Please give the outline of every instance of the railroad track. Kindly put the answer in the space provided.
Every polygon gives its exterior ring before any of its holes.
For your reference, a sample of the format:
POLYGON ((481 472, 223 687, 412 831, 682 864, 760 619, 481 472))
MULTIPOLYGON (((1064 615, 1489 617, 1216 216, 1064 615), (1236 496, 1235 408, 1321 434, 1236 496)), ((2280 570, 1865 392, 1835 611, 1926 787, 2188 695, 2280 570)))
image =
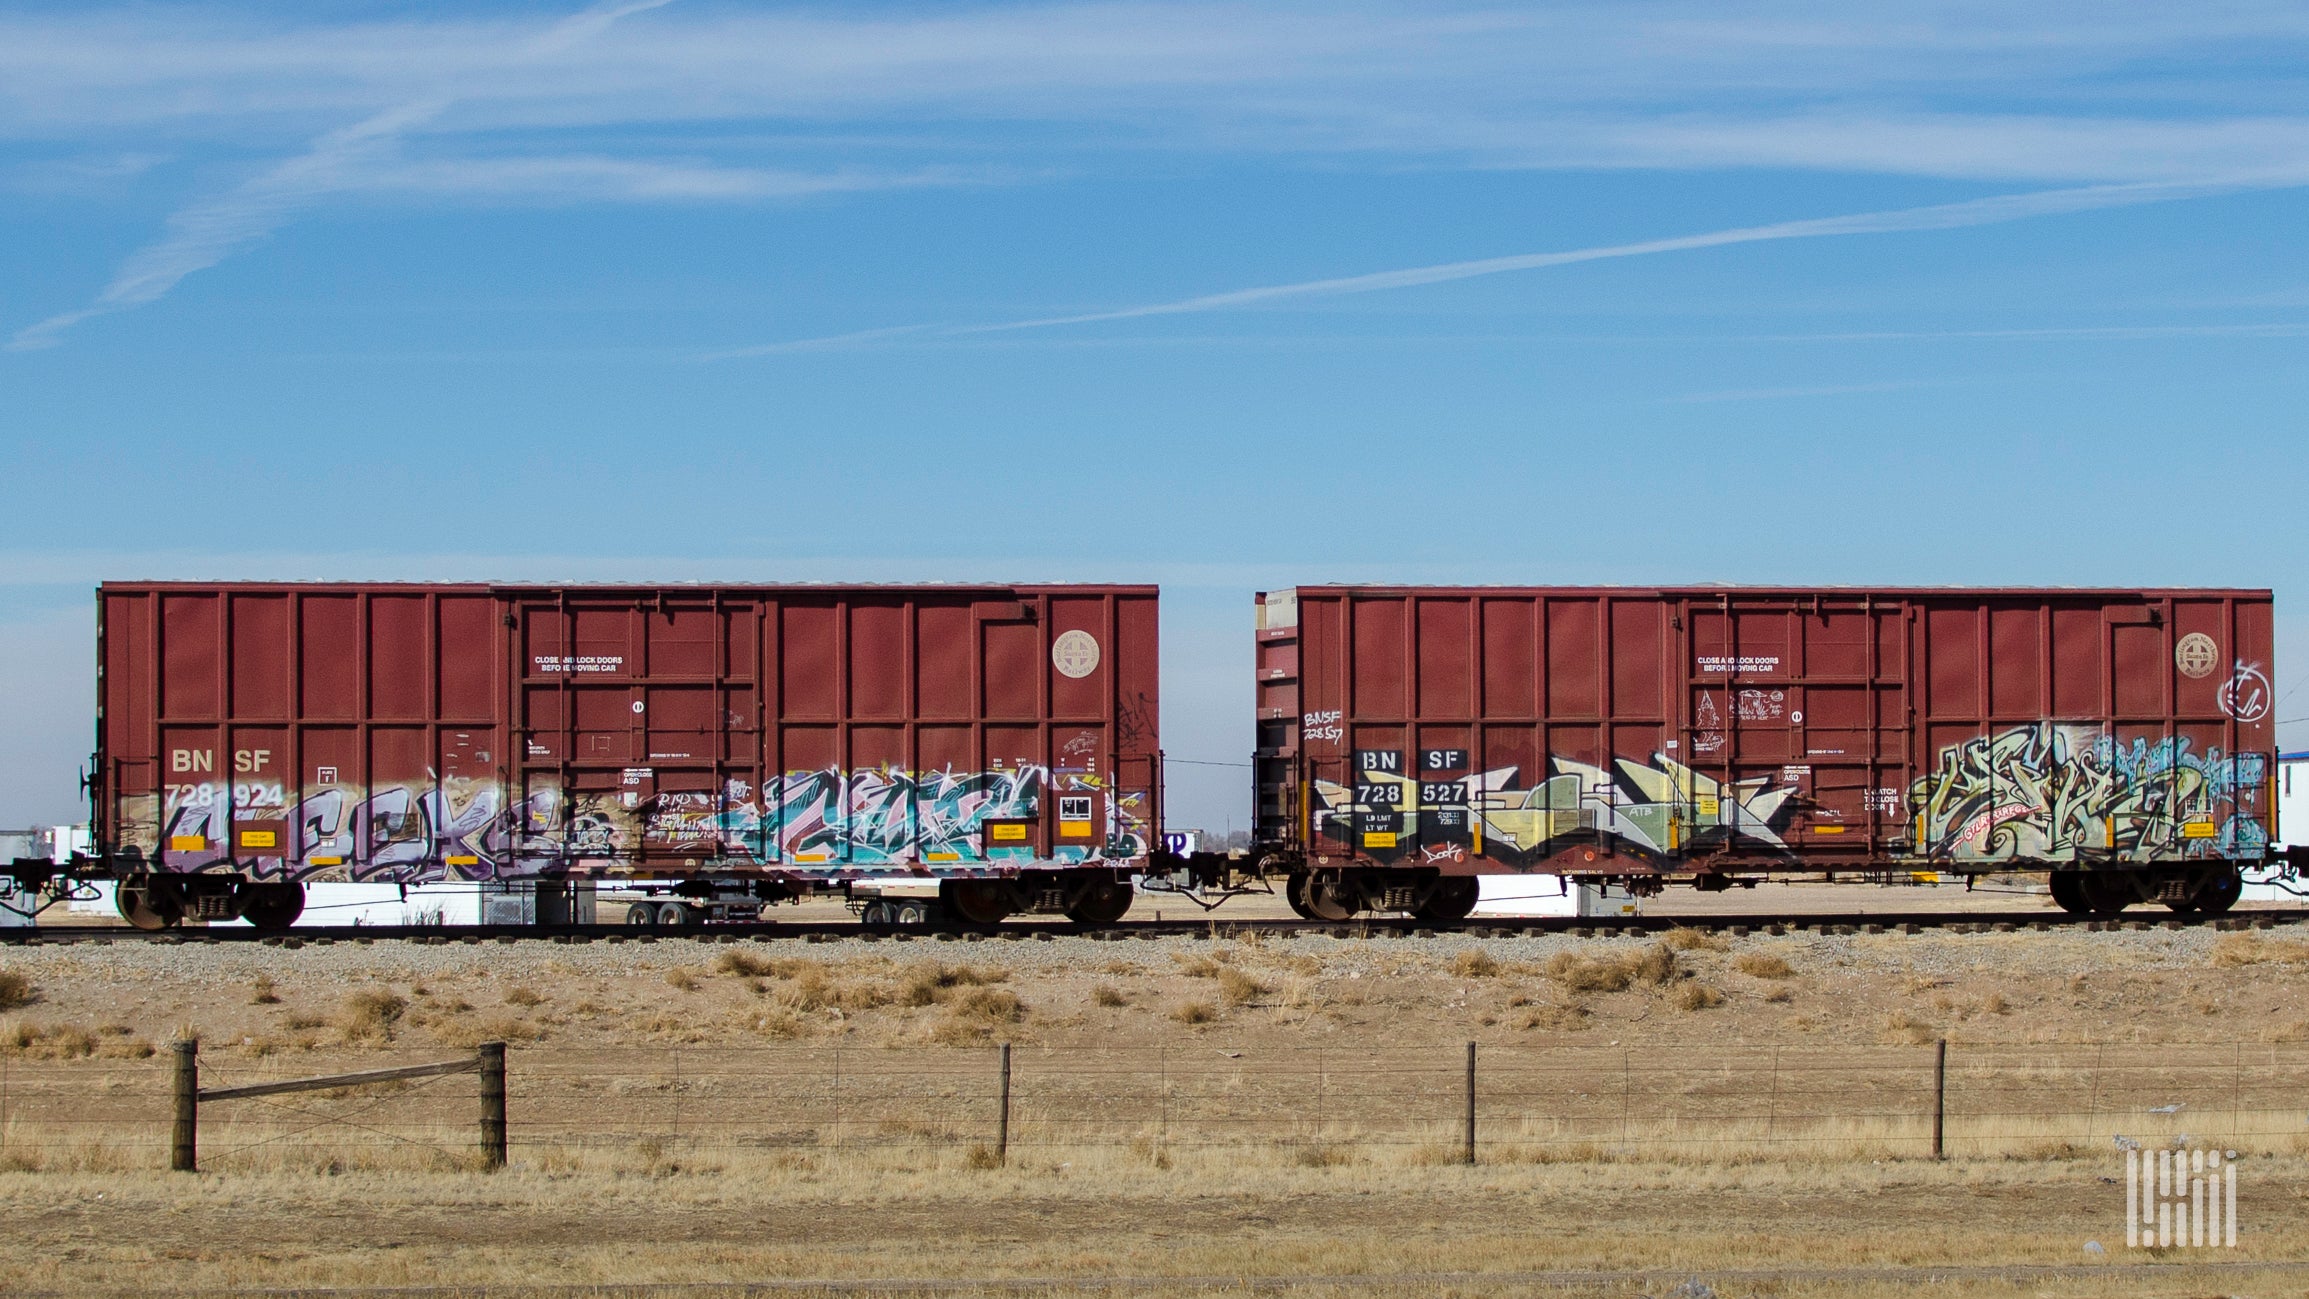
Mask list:
POLYGON ((869 942, 1050 941, 1062 937, 1107 941, 1300 937, 1418 939, 1449 937, 1502 938, 1553 936, 1637 939, 1683 927, 1734 937, 1804 933, 1832 935, 2033 932, 2111 932, 2208 928, 2225 931, 2289 927, 2309 922, 2309 908, 2283 908, 2222 915, 2143 914, 2094 919, 2040 911, 1759 916, 1475 919, 1441 926, 1407 919, 1375 918, 1349 923, 1275 919, 1229 920, 1215 918, 1128 921, 1096 927, 1026 922, 976 932, 942 927, 869 928, 854 922, 775 922, 700 925, 675 929, 642 929, 618 924, 556 927, 467 925, 310 927, 284 932, 225 926, 149 931, 127 926, 75 926, 0 931, 0 945, 19 946, 128 942, 160 944, 255 944, 288 947, 404 942, 433 945, 531 942, 620 944, 865 941, 869 942))

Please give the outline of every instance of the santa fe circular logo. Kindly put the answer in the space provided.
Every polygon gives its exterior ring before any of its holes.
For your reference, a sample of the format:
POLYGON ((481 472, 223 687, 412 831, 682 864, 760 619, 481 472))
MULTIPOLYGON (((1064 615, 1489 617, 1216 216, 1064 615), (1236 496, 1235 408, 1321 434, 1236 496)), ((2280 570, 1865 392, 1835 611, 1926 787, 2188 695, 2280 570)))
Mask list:
POLYGON ((1054 641, 1051 652, 1052 662, 1057 671, 1066 677, 1078 679, 1088 676, 1097 668, 1100 660, 1099 644, 1090 633, 1080 630, 1071 630, 1062 634, 1054 641))
POLYGON ((2192 632, 2182 638, 2176 646, 2175 655, 2176 666, 2185 675, 2193 679, 2203 679, 2213 672, 2218 662, 2218 648, 2212 638, 2201 632, 2192 632))

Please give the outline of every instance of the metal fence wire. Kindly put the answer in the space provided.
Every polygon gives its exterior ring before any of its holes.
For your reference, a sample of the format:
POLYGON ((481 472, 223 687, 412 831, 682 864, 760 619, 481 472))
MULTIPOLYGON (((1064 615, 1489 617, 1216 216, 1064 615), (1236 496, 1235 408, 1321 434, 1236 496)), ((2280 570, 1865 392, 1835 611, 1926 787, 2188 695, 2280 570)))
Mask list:
MULTIPOLYGON (((2309 1152, 2309 1044, 1990 1044, 1906 1046, 1481 1047, 1438 1049, 1015 1046, 1004 1068, 999 1050, 822 1045, 606 1049, 514 1048, 506 1067, 508 1140, 514 1160, 647 1150, 654 1159, 718 1151, 805 1155, 938 1153, 1062 1158, 1069 1151, 1265 1153, 1295 1160, 1465 1159, 1470 1118, 1479 1160, 1827 1158, 2001 1155, 2193 1145, 2309 1152)), ((203 1168, 320 1161, 348 1165, 471 1160, 481 1082, 472 1073, 232 1101, 200 1113, 203 1168)), ((168 1052, 152 1059, 42 1061, 0 1056, 0 1169, 162 1165, 171 1137, 171 1077, 168 1052)), ((448 1052, 320 1052, 249 1060, 221 1047, 200 1057, 204 1089, 424 1063, 448 1052)))

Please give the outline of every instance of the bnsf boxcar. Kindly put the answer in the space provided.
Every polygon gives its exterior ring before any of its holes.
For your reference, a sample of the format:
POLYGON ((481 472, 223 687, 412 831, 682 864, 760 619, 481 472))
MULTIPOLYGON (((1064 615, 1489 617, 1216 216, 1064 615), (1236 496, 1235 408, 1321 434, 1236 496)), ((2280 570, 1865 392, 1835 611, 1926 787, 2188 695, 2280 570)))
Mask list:
POLYGON ((2054 897, 2073 912, 2107 912, 2154 898, 2180 909, 2223 910, 2239 896, 2239 868, 2265 860, 2273 834, 2272 597, 2253 590, 1619 589, 1302 587, 1258 597, 1256 823, 1267 870, 1286 874, 1301 914, 1335 919, 1362 909, 1409 910, 1437 920, 1466 914, 1480 872, 1535 871, 1625 883, 1650 892, 1671 878, 1717 889, 1795 870, 2050 871, 2054 897))
POLYGON ((935 878, 951 911, 976 924, 1031 906, 1095 920, 1120 916, 1159 827, 1157 591, 1143 586, 907 587, 671 587, 118 583, 99 590, 101 698, 93 785, 99 854, 119 879, 123 912, 142 925, 239 914, 272 926, 295 919, 306 880, 739 879, 767 902, 868 879, 935 878))

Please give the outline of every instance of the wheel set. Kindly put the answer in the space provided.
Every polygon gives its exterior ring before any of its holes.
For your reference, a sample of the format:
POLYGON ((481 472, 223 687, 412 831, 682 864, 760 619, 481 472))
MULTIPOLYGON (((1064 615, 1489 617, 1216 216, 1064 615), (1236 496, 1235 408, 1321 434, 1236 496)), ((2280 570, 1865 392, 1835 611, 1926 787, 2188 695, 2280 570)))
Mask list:
POLYGON ((132 927, 154 932, 179 927, 188 920, 203 922, 244 919, 258 930, 289 929, 302 914, 307 900, 303 884, 293 881, 256 881, 221 875, 187 874, 134 876, 118 881, 114 894, 115 909, 132 927))
POLYGON ((2157 901, 2179 914, 2219 915, 2228 912, 2242 896, 2242 874, 2232 866, 2215 866, 2191 871, 2101 870, 2062 870, 2051 872, 2048 882, 2051 897, 2060 908, 2072 915, 2105 917, 2117 915, 2136 903, 2157 901))
POLYGON ((627 926, 637 928, 685 928, 702 922, 704 915, 702 910, 681 901, 652 902, 646 899, 629 905, 625 921, 627 926))
POLYGON ((1376 873, 1351 873, 1344 871, 1296 871, 1285 880, 1284 897, 1293 912, 1304 919, 1332 923, 1343 922, 1360 913, 1372 911, 1408 911, 1416 920, 1448 925, 1466 919, 1480 899, 1480 880, 1474 876, 1435 876, 1416 885, 1381 884, 1376 873))

